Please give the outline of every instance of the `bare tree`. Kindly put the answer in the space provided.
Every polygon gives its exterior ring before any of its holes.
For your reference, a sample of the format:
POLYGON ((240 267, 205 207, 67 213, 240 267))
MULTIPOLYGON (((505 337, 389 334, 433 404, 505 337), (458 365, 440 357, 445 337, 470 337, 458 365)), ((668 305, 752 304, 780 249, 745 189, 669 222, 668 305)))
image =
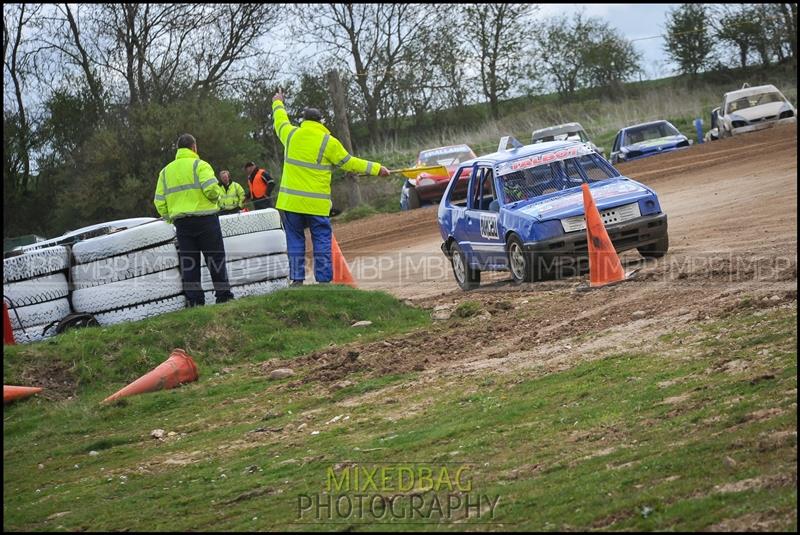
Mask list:
POLYGON ((44 48, 55 50, 71 64, 80 68, 92 96, 99 101, 103 100, 103 88, 113 89, 118 98, 134 105, 152 101, 164 103, 190 91, 205 93, 218 89, 221 84, 244 80, 252 59, 264 55, 265 51, 256 46, 257 39, 277 18, 278 6, 271 4, 207 4, 109 3, 73 6, 69 4, 57 5, 54 15, 48 17, 40 32, 44 48))
POLYGON ((207 91, 217 88, 223 81, 232 82, 245 80, 245 76, 235 71, 248 60, 261 56, 265 51, 256 46, 257 38, 275 24, 279 11, 284 8, 276 4, 261 3, 249 4, 213 4, 208 14, 211 23, 203 29, 196 54, 202 69, 197 75, 192 88, 207 91), (230 75, 239 74, 238 79, 230 75))
POLYGON ((465 10, 466 26, 471 32, 468 42, 471 46, 474 57, 480 63, 480 78, 484 95, 489 101, 492 118, 499 118, 499 98, 505 95, 512 86, 515 78, 521 71, 525 55, 530 15, 539 7, 534 5, 498 3, 467 4, 465 10))
MULTIPOLYGON (((23 42, 24 29, 29 24, 40 8, 40 4, 33 7, 27 4, 14 4, 13 7, 4 8, 4 24, 3 28, 4 48, 4 70, 8 75, 11 82, 16 109, 7 110, 4 102, 4 130, 8 130, 4 136, 4 159, 5 167, 4 178, 9 180, 12 191, 23 192, 27 190, 31 175, 31 160, 30 153, 33 143, 33 130, 23 93, 27 78, 32 72, 33 51, 24 47, 23 42)), ((6 89, 4 82, 4 94, 6 89)))
POLYGON ((307 34, 305 42, 326 47, 325 54, 337 59, 341 66, 352 72, 365 103, 367 126, 371 138, 376 140, 379 135, 378 120, 381 104, 390 86, 408 62, 408 48, 432 22, 425 17, 426 7, 421 5, 396 3, 388 4, 332 4, 308 5, 295 9, 297 24, 295 35, 307 34), (309 20, 315 20, 314 24, 309 27, 304 23, 309 20))

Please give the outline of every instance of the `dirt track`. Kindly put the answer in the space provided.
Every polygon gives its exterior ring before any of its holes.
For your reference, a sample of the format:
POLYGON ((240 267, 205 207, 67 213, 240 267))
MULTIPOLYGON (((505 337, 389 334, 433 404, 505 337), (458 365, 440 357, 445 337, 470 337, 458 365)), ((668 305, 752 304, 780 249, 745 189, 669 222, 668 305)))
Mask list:
MULTIPOLYGON (((765 255, 769 257, 791 256, 796 265, 797 207, 796 129, 788 126, 692 147, 686 150, 619 165, 621 172, 654 188, 669 219, 671 250, 667 260, 673 265, 680 260, 703 258, 711 252, 765 255)), ((383 289, 403 298, 427 298, 454 292, 460 295, 449 266, 439 248, 441 242, 436 221, 437 206, 411 212, 382 215, 335 226, 336 235, 361 287, 369 289, 383 289)), ((483 289, 496 289, 509 279, 506 273, 484 273, 483 289)), ((628 252, 624 258, 630 260, 638 259, 636 252, 628 252)), ((660 270, 651 263, 643 271, 660 270)))
POLYGON ((481 374, 485 369, 506 370, 524 368, 539 375, 561 370, 611 351, 648 349, 658 336, 726 315, 739 309, 795 308, 797 296, 797 141, 795 128, 780 128, 717 142, 618 166, 621 172, 654 188, 669 219, 670 253, 660 260, 643 261, 634 250, 621 256, 626 268, 641 268, 635 280, 590 292, 575 292, 585 277, 514 286, 505 272, 484 277, 480 290, 464 293, 456 286, 450 267, 438 247, 441 242, 436 223, 436 207, 374 217, 334 227, 344 253, 351 264, 362 289, 383 289, 423 307, 453 310, 466 301, 478 302, 479 313, 462 319, 436 323, 426 331, 370 344, 353 344, 301 358, 310 369, 309 380, 335 381, 359 370, 376 375, 424 370, 423 378, 446 374, 481 374))

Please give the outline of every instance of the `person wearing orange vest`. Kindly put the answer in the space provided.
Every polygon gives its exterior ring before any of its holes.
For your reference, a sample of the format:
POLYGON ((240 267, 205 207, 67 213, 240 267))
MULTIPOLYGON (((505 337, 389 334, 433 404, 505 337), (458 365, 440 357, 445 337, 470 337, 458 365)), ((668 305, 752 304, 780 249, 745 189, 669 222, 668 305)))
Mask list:
POLYGON ((259 168, 252 162, 247 162, 244 167, 248 177, 249 195, 254 204, 255 209, 271 208, 275 205, 271 196, 275 186, 275 181, 265 169, 259 168))

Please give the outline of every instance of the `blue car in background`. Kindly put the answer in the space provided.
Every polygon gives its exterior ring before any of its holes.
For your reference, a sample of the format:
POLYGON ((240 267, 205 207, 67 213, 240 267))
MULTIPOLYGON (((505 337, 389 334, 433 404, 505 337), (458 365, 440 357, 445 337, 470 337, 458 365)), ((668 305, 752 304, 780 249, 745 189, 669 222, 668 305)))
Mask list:
POLYGON ((463 290, 471 290, 479 285, 481 271, 509 270, 515 284, 584 271, 588 265, 588 253, 581 185, 587 182, 615 248, 618 252, 635 248, 645 257, 662 257, 668 250, 667 218, 654 191, 639 183, 621 175, 612 165, 584 143, 576 141, 547 142, 524 146, 514 139, 514 148, 506 149, 507 142, 505 137, 497 152, 461 163, 451 179, 438 210, 438 222, 442 240, 442 251, 451 261, 456 281, 463 290), (460 180, 468 180, 466 200, 457 200, 453 190, 460 180))
POLYGON ((635 160, 688 147, 693 143, 687 137, 679 132, 672 124, 665 120, 658 121, 630 126, 622 129, 617 134, 612 145, 611 164, 635 160))

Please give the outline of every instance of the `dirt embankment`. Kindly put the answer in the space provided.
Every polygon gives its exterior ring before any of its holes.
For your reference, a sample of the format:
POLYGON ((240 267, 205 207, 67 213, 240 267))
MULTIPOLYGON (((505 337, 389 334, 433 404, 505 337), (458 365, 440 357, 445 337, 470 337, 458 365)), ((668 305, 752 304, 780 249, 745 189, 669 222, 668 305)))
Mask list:
POLYGON ((434 324, 430 331, 363 345, 355 344, 318 352, 301 359, 297 364, 309 368, 308 380, 337 381, 358 370, 377 375, 410 371, 462 372, 492 367, 534 366, 557 369, 588 358, 603 348, 643 347, 660 335, 690 324, 724 316, 742 308, 795 308, 797 292, 797 129, 783 127, 693 147, 619 166, 622 173, 655 189, 669 218, 670 253, 658 261, 643 261, 634 250, 621 256, 628 268, 641 268, 635 281, 586 293, 574 291, 584 277, 518 286, 511 285, 507 273, 487 274, 479 291, 464 293, 456 286, 448 263, 443 263, 435 207, 403 213, 382 215, 334 227, 346 257, 354 265, 360 288, 382 289, 427 308, 441 307, 445 316, 466 301, 478 301, 477 315, 434 324), (417 269, 426 262, 436 263, 437 269, 417 269), (372 270, 362 270, 359 277, 359 268, 371 264, 372 270))

